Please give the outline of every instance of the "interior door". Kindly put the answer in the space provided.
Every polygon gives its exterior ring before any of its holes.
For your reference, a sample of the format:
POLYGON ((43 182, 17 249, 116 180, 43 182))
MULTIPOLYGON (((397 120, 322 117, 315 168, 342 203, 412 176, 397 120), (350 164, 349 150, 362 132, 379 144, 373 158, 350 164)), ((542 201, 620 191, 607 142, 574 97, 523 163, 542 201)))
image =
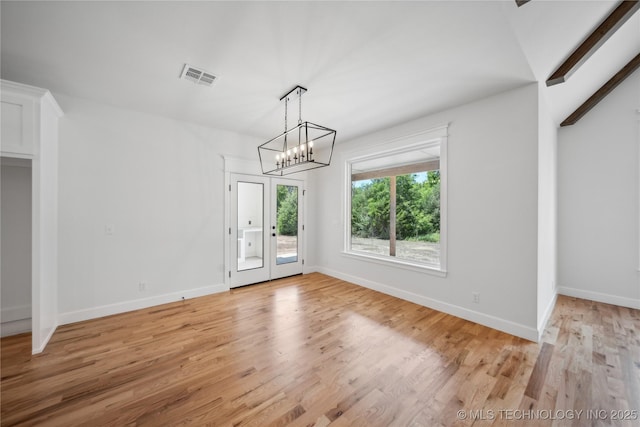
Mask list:
POLYGON ((302 250, 303 246, 302 203, 303 182, 295 180, 238 174, 231 173, 230 177, 229 236, 229 284, 232 288, 302 273, 302 250))
POLYGON ((303 260, 302 255, 303 224, 302 207, 303 186, 301 181, 278 178, 271 178, 271 210, 272 214, 271 223, 271 269, 270 278, 275 279, 302 273, 303 260))

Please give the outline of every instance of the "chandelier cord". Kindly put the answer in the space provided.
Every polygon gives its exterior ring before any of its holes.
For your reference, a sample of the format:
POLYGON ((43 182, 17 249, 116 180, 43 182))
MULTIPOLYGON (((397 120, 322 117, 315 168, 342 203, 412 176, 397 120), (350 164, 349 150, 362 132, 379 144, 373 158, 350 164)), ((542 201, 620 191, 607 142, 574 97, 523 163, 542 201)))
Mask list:
POLYGON ((284 149, 283 153, 286 152, 287 148, 287 130, 288 101, 288 96, 286 96, 285 99, 285 114, 284 119, 285 117, 284 124, 284 149))
POLYGON ((288 97, 285 97, 285 104, 284 127, 284 128, 285 133, 288 129, 287 128, 287 113, 288 107, 287 109, 288 103, 288 97))
POLYGON ((302 97, 302 92, 299 88, 299 117, 298 124, 301 124, 302 122, 301 117, 301 113, 302 107, 301 109, 302 97))

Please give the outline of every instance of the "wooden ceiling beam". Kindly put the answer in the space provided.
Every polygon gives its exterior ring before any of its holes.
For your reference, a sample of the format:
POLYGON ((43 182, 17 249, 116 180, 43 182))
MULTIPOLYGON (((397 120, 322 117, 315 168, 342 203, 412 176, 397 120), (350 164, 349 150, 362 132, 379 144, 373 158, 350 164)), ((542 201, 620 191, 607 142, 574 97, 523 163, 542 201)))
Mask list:
POLYGON ((605 97, 640 66, 640 53, 639 53, 617 73, 565 120, 561 123, 561 127, 572 125, 574 124, 601 101, 605 97))
POLYGON ((616 8, 574 51, 546 81, 546 85, 550 86, 564 82, 612 35, 640 8, 640 0, 626 0, 621 2, 616 8))

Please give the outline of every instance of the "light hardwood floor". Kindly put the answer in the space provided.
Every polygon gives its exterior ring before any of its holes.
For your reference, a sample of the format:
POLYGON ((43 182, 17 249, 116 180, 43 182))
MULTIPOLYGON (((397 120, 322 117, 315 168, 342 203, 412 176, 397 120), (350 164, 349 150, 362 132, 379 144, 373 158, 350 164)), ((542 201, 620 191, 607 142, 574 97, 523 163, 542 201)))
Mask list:
POLYGON ((99 426, 150 425, 318 426, 557 425, 640 425, 639 420, 611 421, 612 416, 631 418, 640 408, 640 311, 560 296, 540 345, 466 321, 317 273, 279 280, 219 294, 59 327, 43 354, 31 357, 29 334, 1 339, 1 425, 99 426))

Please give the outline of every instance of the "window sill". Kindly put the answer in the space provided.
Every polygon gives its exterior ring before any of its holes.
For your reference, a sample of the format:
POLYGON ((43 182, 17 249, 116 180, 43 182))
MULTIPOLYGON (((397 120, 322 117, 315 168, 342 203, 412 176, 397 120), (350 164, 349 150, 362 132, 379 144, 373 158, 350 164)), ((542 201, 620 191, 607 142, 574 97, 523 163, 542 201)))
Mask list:
POLYGON ((447 277, 447 271, 435 267, 422 264, 414 263, 404 260, 394 260, 387 257, 377 256, 370 254, 361 252, 349 251, 344 251, 340 253, 346 257, 374 263, 380 265, 388 266, 404 270, 409 270, 427 274, 439 277, 447 277))

